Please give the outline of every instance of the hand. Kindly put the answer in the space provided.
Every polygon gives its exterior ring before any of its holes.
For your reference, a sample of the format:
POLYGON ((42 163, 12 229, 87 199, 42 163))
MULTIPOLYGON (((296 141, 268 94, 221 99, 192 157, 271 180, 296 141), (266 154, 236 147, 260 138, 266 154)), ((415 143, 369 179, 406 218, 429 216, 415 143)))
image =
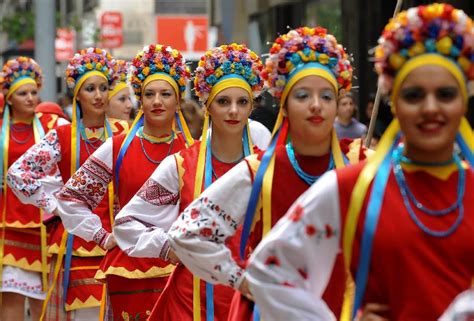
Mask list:
POLYGON ((167 258, 167 261, 174 265, 181 263, 180 259, 178 257, 170 247, 167 258))
POLYGON ((381 316, 382 315, 389 311, 389 309, 388 305, 382 304, 372 303, 368 303, 364 308, 361 315, 357 318, 357 321, 389 321, 389 319, 381 316))
POLYGON ((252 301, 254 301, 253 295, 252 294, 250 290, 249 284, 245 276, 244 276, 242 281, 238 289, 240 293, 248 299, 252 301))
POLYGON ((108 250, 109 250, 117 246, 117 243, 115 238, 113 234, 111 233, 108 238, 104 246, 105 249, 108 250))

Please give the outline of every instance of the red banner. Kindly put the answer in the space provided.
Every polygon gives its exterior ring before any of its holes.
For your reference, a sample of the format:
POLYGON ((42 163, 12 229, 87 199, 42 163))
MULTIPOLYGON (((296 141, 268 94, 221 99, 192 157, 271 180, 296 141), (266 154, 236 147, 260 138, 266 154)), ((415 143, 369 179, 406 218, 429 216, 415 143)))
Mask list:
POLYGON ((100 22, 101 30, 101 44, 103 48, 118 48, 122 46, 123 42, 123 27, 122 12, 110 11, 108 12, 104 12, 101 16, 100 22))

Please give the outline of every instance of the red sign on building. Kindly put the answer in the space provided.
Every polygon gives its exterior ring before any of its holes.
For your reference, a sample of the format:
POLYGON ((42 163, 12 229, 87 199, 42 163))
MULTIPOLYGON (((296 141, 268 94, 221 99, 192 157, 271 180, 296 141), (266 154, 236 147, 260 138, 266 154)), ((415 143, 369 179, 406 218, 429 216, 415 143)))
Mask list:
POLYGON ((55 57, 57 61, 67 61, 74 56, 74 47, 75 35, 73 30, 65 28, 57 28, 57 35, 55 41, 55 57))
POLYGON ((170 46, 183 52, 189 54, 201 53, 207 50, 208 26, 208 21, 207 16, 156 16, 156 25, 157 43, 170 46))
POLYGON ((118 48, 122 46, 123 42, 123 32, 122 28, 123 24, 122 15, 120 12, 112 11, 104 12, 101 16, 100 22, 101 32, 101 43, 103 48, 118 48))

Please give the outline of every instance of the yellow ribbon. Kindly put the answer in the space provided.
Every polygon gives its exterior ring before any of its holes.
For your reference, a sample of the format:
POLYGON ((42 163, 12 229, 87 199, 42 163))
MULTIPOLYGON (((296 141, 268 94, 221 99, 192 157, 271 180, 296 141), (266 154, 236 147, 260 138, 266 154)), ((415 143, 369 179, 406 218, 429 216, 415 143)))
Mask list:
POLYGON ((117 93, 126 88, 127 88, 127 84, 124 82, 120 82, 116 84, 112 90, 109 90, 108 97, 109 102, 113 96, 114 97, 117 93))
POLYGON ((13 93, 22 86, 26 84, 32 84, 37 85, 35 80, 33 78, 29 77, 25 77, 17 80, 12 84, 6 96, 6 101, 10 98, 13 93))
MULTIPOLYGON (((202 190, 203 176, 205 164, 206 152, 206 147, 208 138, 209 120, 209 115, 206 109, 203 127, 202 138, 198 158, 194 188, 193 199, 195 199, 201 194, 202 190)), ((193 321, 201 321, 201 309, 200 286, 200 278, 193 275, 193 321)))
MULTIPOLYGON (((362 206, 370 184, 375 176, 380 165, 390 149, 400 129, 398 120, 395 118, 389 126, 382 137, 375 153, 372 158, 368 160, 366 164, 362 170, 354 187, 351 197, 346 218, 343 239, 343 251, 346 269, 350 271, 352 256, 352 245, 354 241, 355 234, 362 206)), ((351 320, 353 301, 353 296, 354 288, 346 288, 341 319, 347 321, 351 320)))
MULTIPOLYGON (((43 305, 40 321, 43 321, 47 310, 48 303, 56 286, 60 271, 61 270, 62 262, 65 253, 66 247, 67 235, 67 231, 64 231, 62 237, 59 249, 57 256, 57 260, 55 266, 53 274, 53 280, 49 289, 43 305)), ((66 300, 66 298, 63 299, 66 300)))

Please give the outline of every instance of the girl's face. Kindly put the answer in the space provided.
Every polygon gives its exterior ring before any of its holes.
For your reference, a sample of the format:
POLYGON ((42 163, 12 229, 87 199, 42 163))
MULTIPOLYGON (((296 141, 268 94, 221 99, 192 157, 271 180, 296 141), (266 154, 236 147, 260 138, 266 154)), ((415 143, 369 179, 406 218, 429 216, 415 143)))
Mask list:
POLYGON ((288 95, 284 110, 289 122, 289 129, 292 140, 296 140, 308 144, 317 144, 331 138, 331 134, 337 111, 336 91, 329 81, 321 77, 315 75, 311 75, 303 78, 294 84, 288 95))
POLYGON ((146 124, 156 127, 170 126, 173 122, 178 105, 178 100, 172 86, 166 80, 154 80, 147 84, 144 89, 142 95, 142 107, 146 124))
POLYGON ((33 116, 35 108, 38 104, 39 100, 37 84, 28 83, 21 86, 10 96, 7 102, 12 108, 12 110, 14 117, 29 118, 33 116))
POLYGON ((117 93, 108 101, 108 105, 106 109, 106 113, 109 118, 113 118, 117 119, 128 120, 130 119, 130 114, 132 107, 132 105, 129 88, 124 88, 117 93))
POLYGON ((401 130, 404 136, 407 155, 415 157, 419 155, 445 155, 451 157, 455 137, 466 108, 463 100, 458 82, 448 70, 440 66, 429 65, 415 68, 405 79, 395 100, 395 114, 400 123, 401 130))
POLYGON ((212 123, 213 132, 218 135, 242 135, 244 128, 248 121, 248 118, 252 110, 252 100, 248 93, 245 89, 237 87, 232 87, 223 90, 217 94, 209 106, 209 113, 212 123))
POLYGON ((83 83, 77 94, 77 100, 80 104, 82 112, 83 118, 94 117, 101 117, 104 115, 107 104, 108 92, 109 88, 108 83, 106 79, 100 76, 91 76, 83 83))
POLYGON ((342 119, 346 119, 348 120, 352 118, 354 114, 355 109, 355 105, 353 99, 350 97, 344 97, 339 100, 338 105, 337 112, 337 116, 342 119))

